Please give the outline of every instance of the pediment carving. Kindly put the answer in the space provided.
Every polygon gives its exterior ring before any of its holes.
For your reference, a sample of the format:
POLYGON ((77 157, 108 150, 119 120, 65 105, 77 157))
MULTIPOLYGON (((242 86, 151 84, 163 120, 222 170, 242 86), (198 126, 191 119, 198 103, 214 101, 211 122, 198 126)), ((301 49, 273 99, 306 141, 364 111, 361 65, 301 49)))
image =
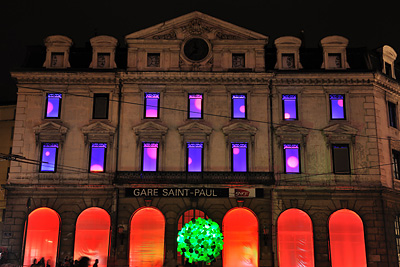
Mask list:
POLYGON ((228 125, 222 128, 222 133, 223 131, 224 135, 255 135, 256 131, 257 133, 257 128, 248 124, 240 122, 239 122, 228 125))
POLYGON ((116 130, 116 128, 112 126, 106 124, 102 122, 96 122, 83 127, 82 128, 81 130, 84 135, 85 143, 92 142, 98 142, 102 141, 102 142, 106 141, 112 143, 116 130))
POLYGON ((178 127, 178 131, 181 135, 190 134, 199 134, 210 135, 212 131, 212 128, 206 125, 202 124, 198 122, 191 122, 191 123, 178 127))
POLYGON ((299 126, 293 125, 283 125, 275 128, 275 133, 278 138, 280 144, 284 143, 291 143, 291 142, 295 143, 299 143, 303 145, 305 145, 305 140, 309 134, 309 130, 306 129, 299 126))
POLYGON ((323 129, 323 133, 330 143, 335 142, 350 142, 355 143, 355 138, 357 134, 358 130, 358 129, 355 128, 348 125, 340 124, 334 124, 323 129))
POLYGON ((141 124, 132 128, 137 138, 137 142, 140 142, 140 140, 153 141, 161 141, 163 142, 168 131, 168 127, 165 126, 159 123, 153 122, 154 121, 150 121, 141 124))
POLYGON ((36 142, 37 144, 44 141, 58 141, 63 143, 65 141, 65 137, 68 130, 68 128, 54 122, 48 122, 37 126, 33 128, 35 135, 36 142))

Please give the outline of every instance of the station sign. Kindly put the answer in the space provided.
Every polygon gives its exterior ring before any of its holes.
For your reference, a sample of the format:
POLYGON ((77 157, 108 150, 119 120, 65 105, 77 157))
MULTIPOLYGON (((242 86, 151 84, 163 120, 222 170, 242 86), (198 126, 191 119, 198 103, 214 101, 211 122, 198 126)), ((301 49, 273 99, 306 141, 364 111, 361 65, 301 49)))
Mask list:
POLYGON ((264 194, 262 188, 125 188, 125 197, 196 197, 219 198, 262 198, 264 194))

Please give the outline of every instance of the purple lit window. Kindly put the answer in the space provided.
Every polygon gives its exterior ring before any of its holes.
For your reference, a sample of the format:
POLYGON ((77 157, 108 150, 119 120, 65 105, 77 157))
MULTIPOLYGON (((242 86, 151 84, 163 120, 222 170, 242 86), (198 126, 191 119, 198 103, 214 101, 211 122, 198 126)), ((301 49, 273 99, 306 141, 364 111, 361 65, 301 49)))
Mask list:
POLYGON ((156 142, 143 142, 143 155, 142 170, 145 171, 157 171, 158 153, 158 143, 156 142))
POLYGON ((189 94, 189 119, 201 119, 202 117, 203 98, 203 95, 201 94, 189 94))
POLYGON ((297 95, 282 95, 283 109, 283 116, 284 120, 297 120, 297 95))
POLYGON ((247 170, 247 143, 232 143, 232 171, 235 172, 246 172, 247 170))
POLYGON ((188 172, 201 172, 202 170, 202 157, 203 143, 187 143, 187 153, 188 157, 187 168, 188 172))
POLYGON ((288 173, 300 173, 300 166, 299 149, 299 145, 297 144, 284 144, 283 149, 284 147, 285 163, 285 172, 288 173))
POLYGON ((145 93, 145 118, 158 118, 159 116, 159 102, 160 94, 158 93, 145 93))
POLYGON ((90 172, 94 173, 105 172, 105 164, 106 152, 107 144, 105 143, 91 143, 90 160, 90 172))
POLYGON ((48 93, 46 99, 46 113, 45 118, 60 118, 60 108, 61 106, 62 94, 58 93, 48 93))
POLYGON ((57 157, 59 144, 57 143, 42 143, 41 159, 40 172, 55 172, 56 170, 57 157))
POLYGON ((345 107, 344 95, 338 94, 331 94, 330 96, 329 94, 330 101, 331 115, 331 119, 345 119, 345 111, 344 107, 345 107))
POLYGON ((246 95, 244 94, 233 94, 232 97, 232 118, 236 119, 239 118, 239 119, 244 118, 244 120, 247 116, 246 115, 246 95))

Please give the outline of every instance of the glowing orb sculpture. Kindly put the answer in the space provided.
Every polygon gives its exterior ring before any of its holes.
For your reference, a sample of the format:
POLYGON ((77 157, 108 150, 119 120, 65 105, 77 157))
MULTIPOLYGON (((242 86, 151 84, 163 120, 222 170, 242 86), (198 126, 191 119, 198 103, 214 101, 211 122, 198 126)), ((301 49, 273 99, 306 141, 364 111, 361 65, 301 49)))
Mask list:
POLYGON ((179 252, 187 258, 188 258, 189 263, 203 261, 207 263, 211 262, 220 255, 223 248, 223 236, 221 232, 218 224, 214 222, 210 219, 199 218, 193 219, 188 223, 185 224, 179 232, 177 240, 178 242, 178 246, 177 251, 179 252))

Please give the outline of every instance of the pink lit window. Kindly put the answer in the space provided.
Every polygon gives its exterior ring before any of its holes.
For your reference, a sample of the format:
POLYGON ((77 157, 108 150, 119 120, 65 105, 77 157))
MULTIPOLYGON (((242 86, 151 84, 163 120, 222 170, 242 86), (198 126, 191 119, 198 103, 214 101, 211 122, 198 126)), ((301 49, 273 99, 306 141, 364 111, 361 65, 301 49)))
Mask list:
POLYGON ((293 208, 285 211, 280 215, 277 222, 278 239, 278 251, 279 267, 292 267, 296 266, 307 267, 314 267, 314 256, 313 233, 313 226, 310 217, 304 212, 298 209, 293 208))
POLYGON ((246 109, 247 104, 246 103, 246 95, 244 94, 233 94, 232 97, 232 118, 235 119, 245 119, 247 118, 246 109))
POLYGON ((58 150, 59 144, 57 143, 42 143, 41 159, 40 172, 56 172, 57 162, 58 150))
POLYGON ((203 95, 201 94, 189 94, 189 107, 188 118, 191 119, 201 119, 203 116, 202 112, 203 108, 203 95))
POLYGON ((143 142, 143 147, 142 156, 143 154, 142 161, 142 170, 145 171, 157 171, 158 167, 158 145, 160 145, 156 142, 143 142))
POLYGON ((94 173, 105 172, 106 154, 107 144, 105 143, 91 143, 90 160, 90 172, 94 173))
POLYGON ((363 223, 360 217, 353 211, 345 209, 341 209, 332 214, 329 219, 329 230, 330 252, 332 267, 367 267, 364 235, 364 230, 363 223))
POLYGON ((162 267, 164 263, 164 248, 165 226, 165 219, 162 213, 158 209, 151 207, 145 207, 147 208, 142 208, 136 211, 132 217, 130 225, 130 235, 129 258, 129 267, 162 267))
POLYGON ((250 210, 246 208, 233 208, 227 212, 223 219, 222 227, 224 238, 224 248, 222 251, 223 267, 229 267, 233 266, 238 267, 258 267, 259 249, 259 231, 258 233, 259 226, 258 221, 254 213, 250 210))
POLYGON ((330 102, 330 107, 331 119, 334 120, 338 120, 345 119, 345 102, 344 95, 340 94, 331 94, 330 96, 329 94, 330 102))
POLYGON ((76 225, 74 253, 74 260, 78 260, 84 256, 89 257, 91 261, 89 266, 93 265, 96 259, 99 259, 98 267, 106 267, 108 258, 110 230, 111 222, 109 214, 104 209, 93 207, 85 210, 80 214, 77 220, 76 225))
POLYGON ((57 119, 55 118, 60 118, 60 112, 61 106, 62 94, 58 93, 48 93, 46 97, 46 111, 45 118, 52 118, 57 119))
POLYGON ((300 167, 299 148, 299 144, 283 144, 285 159, 285 173, 300 173, 300 167))
POLYGON ((297 95, 282 95, 283 111, 283 119, 286 120, 297 120, 297 95))
POLYGON ((160 94, 158 93, 145 93, 145 118, 159 118, 159 104, 160 94))
POLYGON ((247 143, 231 143, 232 147, 232 171, 235 172, 246 172, 247 170, 247 143))
POLYGON ((202 167, 203 159, 202 161, 203 153, 203 143, 187 143, 187 158, 188 156, 187 168, 188 172, 200 172, 202 171, 202 167))
POLYGON ((55 267, 57 257, 57 253, 59 241, 59 232, 60 218, 57 212, 49 208, 43 208, 45 207, 36 209, 29 214, 26 236, 26 241, 24 257, 24 266, 31 266, 35 258, 38 262, 43 256, 47 263, 48 259, 51 267, 55 267))

